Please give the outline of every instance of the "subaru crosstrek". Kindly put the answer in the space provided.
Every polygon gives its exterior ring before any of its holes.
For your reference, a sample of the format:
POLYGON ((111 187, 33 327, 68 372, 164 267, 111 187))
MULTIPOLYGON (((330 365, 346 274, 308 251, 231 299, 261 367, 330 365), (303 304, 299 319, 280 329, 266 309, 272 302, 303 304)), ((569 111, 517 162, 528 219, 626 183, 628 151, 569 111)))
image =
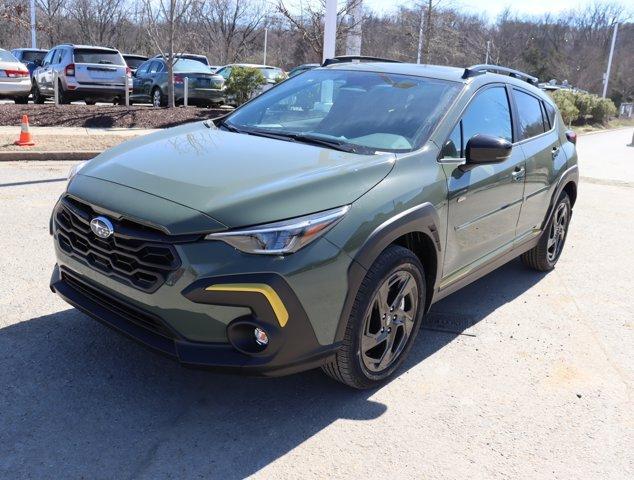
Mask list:
POLYGON ((465 69, 384 62, 347 63, 342 61, 290 78, 221 119, 193 123, 134 139, 73 168, 67 188, 55 206, 51 221, 57 258, 50 287, 79 310, 188 366, 279 376, 319 366, 333 378, 357 388, 371 387, 393 375, 410 351, 424 315, 435 302, 519 255, 527 266, 538 271, 552 270, 561 254, 577 194, 578 175, 574 133, 568 132, 552 100, 536 87, 534 77, 499 67, 476 66, 465 69))

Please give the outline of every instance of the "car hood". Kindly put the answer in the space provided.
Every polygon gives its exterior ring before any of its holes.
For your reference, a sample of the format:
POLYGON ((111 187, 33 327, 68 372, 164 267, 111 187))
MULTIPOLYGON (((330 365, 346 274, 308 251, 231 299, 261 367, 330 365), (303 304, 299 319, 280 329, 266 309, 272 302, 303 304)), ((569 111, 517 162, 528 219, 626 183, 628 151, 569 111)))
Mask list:
POLYGON ((359 155, 316 146, 225 131, 197 122, 136 138, 119 145, 101 154, 90 162, 81 170, 80 175, 92 177, 130 187, 200 211, 230 228, 260 224, 294 217, 352 203, 383 179, 393 167, 395 155, 388 153, 372 155, 359 155))

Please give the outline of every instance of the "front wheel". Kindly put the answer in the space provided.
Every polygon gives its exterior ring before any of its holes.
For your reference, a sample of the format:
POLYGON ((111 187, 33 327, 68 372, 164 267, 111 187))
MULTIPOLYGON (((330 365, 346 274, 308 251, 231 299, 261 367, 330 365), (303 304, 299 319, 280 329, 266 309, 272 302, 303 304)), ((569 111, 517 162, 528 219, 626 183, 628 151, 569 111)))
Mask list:
POLYGON ((15 97, 14 100, 15 104, 28 104, 28 96, 24 96, 20 97, 15 97))
POLYGON ((337 380, 349 386, 360 389, 375 387, 392 376, 403 362, 410 350, 419 329, 425 306, 425 284, 423 267, 418 258, 409 250, 400 246, 392 245, 381 254, 367 273, 357 293, 345 332, 343 342, 334 359, 322 367, 325 373, 337 380))
POLYGON ((40 90, 36 82, 34 81, 33 80, 32 92, 33 98, 33 102, 36 104, 42 104, 46 101, 44 95, 43 97, 40 90))
POLYGON ((570 200, 567 194, 563 193, 556 204, 552 215, 537 245, 530 250, 522 254, 521 258, 523 263, 527 266, 538 271, 549 271, 554 268, 563 250, 567 234, 572 211, 570 200))

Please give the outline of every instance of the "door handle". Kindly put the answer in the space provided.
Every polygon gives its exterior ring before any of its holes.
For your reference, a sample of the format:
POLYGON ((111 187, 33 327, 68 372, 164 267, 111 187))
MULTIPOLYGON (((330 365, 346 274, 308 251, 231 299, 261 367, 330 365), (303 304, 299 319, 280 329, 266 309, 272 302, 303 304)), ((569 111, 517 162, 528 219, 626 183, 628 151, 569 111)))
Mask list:
POLYGON ((556 146, 552 148, 551 152, 553 160, 558 156, 560 148, 556 146))
POLYGON ((523 167, 519 167, 518 165, 512 173, 512 177, 513 181, 519 181, 523 179, 525 175, 525 168, 523 167))

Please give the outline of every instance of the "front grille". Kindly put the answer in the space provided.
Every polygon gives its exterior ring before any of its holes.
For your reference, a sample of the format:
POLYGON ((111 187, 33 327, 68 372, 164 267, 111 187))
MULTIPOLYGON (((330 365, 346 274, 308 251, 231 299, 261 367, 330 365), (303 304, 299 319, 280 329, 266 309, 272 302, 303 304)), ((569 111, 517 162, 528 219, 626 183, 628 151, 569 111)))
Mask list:
POLYGON ((65 283, 84 296, 122 318, 154 333, 170 339, 174 338, 173 334, 163 323, 146 312, 133 308, 109 295, 105 294, 97 288, 89 284, 74 273, 62 268, 61 276, 65 283))
POLYGON ((153 292, 165 282, 170 273, 178 269, 181 263, 176 251, 170 243, 170 237, 156 229, 123 219, 116 221, 110 217, 114 227, 114 234, 105 239, 95 236, 90 227, 90 221, 99 214, 89 205, 68 196, 60 200, 54 216, 56 229, 55 236, 60 249, 77 260, 110 277, 145 292, 153 292))

